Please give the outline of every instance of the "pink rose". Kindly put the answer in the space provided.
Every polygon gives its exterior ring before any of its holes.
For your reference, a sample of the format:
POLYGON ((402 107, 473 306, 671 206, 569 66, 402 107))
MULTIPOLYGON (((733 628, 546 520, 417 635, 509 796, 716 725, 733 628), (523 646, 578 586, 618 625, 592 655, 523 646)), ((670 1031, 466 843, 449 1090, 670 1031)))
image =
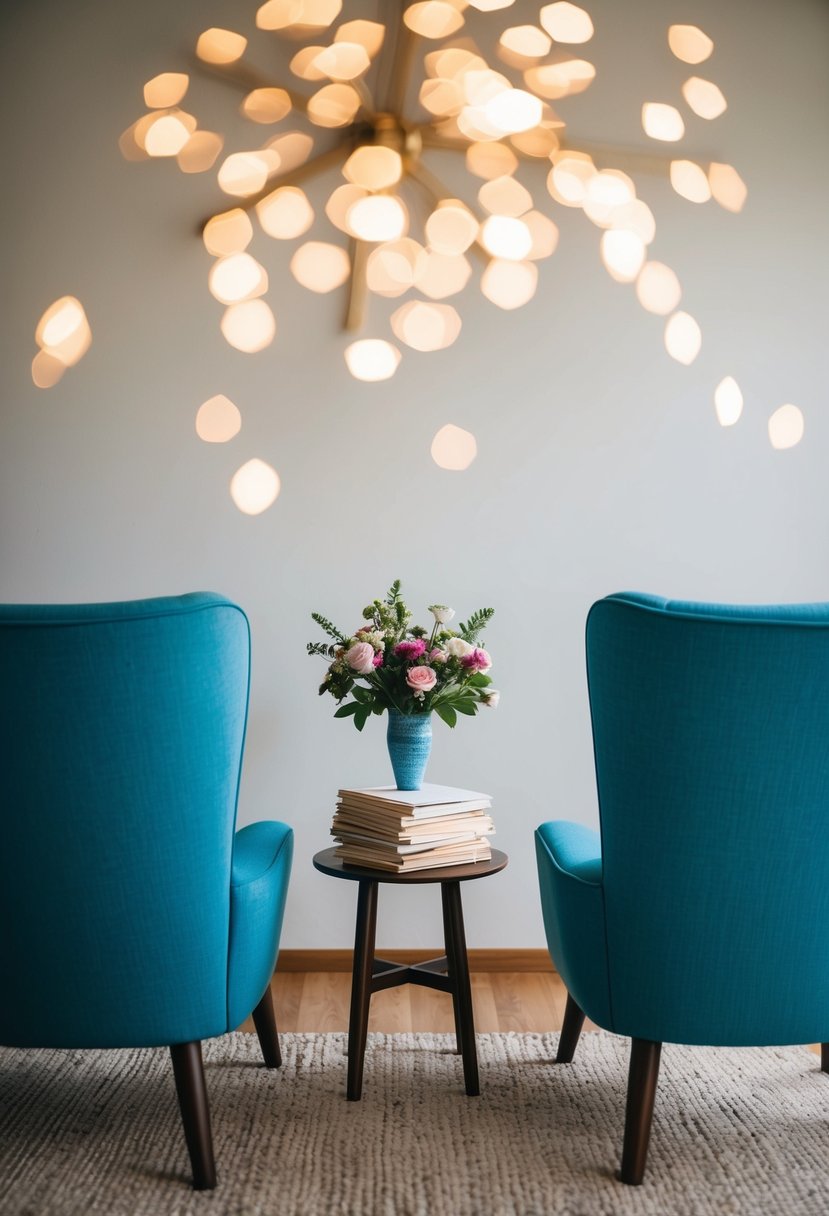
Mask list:
POLYGON ((430 691, 434 688, 437 681, 437 674, 430 666, 414 666, 406 673, 406 681, 410 688, 416 693, 425 693, 430 691))
POLYGON ((425 641, 421 638, 399 642, 394 646, 394 655, 409 661, 413 661, 419 658, 425 653, 426 647, 425 641))
POLYGON ((366 642, 354 642, 347 651, 345 657, 348 664, 356 673, 363 675, 371 671, 374 666, 374 649, 372 645, 366 642))
POLYGON ((375 653, 373 660, 373 667, 377 668, 383 665, 384 659, 383 652, 379 651, 375 653))
POLYGON ((430 651, 428 657, 430 662, 446 662, 446 655, 440 648, 436 647, 430 651))
POLYGON ((463 668, 477 672, 484 672, 491 668, 492 664, 492 660, 487 651, 481 648, 474 648, 471 652, 461 657, 460 661, 463 668))

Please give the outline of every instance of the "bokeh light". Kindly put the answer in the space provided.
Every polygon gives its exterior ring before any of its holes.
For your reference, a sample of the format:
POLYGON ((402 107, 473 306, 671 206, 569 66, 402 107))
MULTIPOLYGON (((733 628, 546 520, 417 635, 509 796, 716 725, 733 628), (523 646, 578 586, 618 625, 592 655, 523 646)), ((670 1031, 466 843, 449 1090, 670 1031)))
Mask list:
POLYGON ((772 447, 778 450, 788 449, 798 444, 803 437, 805 426, 804 417, 801 410, 795 404, 787 403, 778 408, 770 417, 768 423, 768 433, 772 447))
POLYGON ((253 458, 241 466, 232 477, 230 485, 231 498, 241 512, 248 515, 259 515, 273 505, 280 491, 280 480, 275 468, 258 458, 253 458))
POLYGON ((354 378, 366 382, 378 382, 390 379, 396 371, 401 357, 399 350, 392 344, 382 339, 361 339, 351 344, 344 352, 348 369, 354 378))
POLYGON ((474 434, 453 424, 446 424, 436 433, 431 444, 431 457, 440 468, 451 471, 462 471, 468 468, 477 457, 477 444, 474 434))
POLYGON ((256 353, 266 348, 273 341, 276 331, 276 320, 268 304, 263 299, 252 299, 230 305, 225 311, 221 323, 221 330, 228 344, 243 353, 256 353))
POLYGON ((701 348, 702 338, 700 327, 694 318, 686 312, 678 311, 669 317, 664 334, 665 347, 669 355, 678 362, 684 365, 690 365, 696 358, 701 348))
POLYGON ((196 415, 195 428, 198 435, 205 443, 226 443, 240 432, 242 420, 240 410, 226 395, 218 394, 205 401, 199 408, 196 415))
POLYGON ((721 426, 726 427, 736 424, 742 414, 744 402, 742 393, 735 379, 728 375, 720 382, 715 391, 714 398, 716 414, 721 426))

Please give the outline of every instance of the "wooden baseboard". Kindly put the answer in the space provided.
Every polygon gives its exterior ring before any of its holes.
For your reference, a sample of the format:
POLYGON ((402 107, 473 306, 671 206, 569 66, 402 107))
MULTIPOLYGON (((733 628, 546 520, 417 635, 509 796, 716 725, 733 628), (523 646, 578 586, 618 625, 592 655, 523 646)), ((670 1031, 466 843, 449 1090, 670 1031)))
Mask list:
MULTIPOLYGON (((470 949, 468 953, 470 970, 476 972, 504 973, 555 972, 547 949, 470 949)), ((347 949, 285 950, 279 952, 277 972, 350 972, 352 967, 352 951, 347 949)), ((397 949, 377 948, 378 957, 391 959, 409 965, 437 957, 444 952, 440 946, 432 950, 418 949, 397 949)))

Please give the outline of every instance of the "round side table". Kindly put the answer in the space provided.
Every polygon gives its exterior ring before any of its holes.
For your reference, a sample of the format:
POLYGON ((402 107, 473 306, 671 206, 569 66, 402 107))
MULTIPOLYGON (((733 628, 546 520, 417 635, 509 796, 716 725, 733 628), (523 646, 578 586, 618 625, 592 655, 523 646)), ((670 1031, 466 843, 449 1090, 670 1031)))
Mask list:
POLYGON ((507 855, 493 848, 490 861, 396 874, 385 871, 343 864, 332 847, 315 854, 313 861, 315 868, 326 875, 358 882, 357 915, 353 963, 348 1045, 347 1100, 356 1101, 361 1097, 364 1059, 371 996, 374 992, 411 982, 452 994, 457 1048, 462 1057, 466 1094, 473 1097, 480 1093, 473 1012, 460 889, 461 882, 486 877, 504 869, 508 863, 507 855), (446 955, 439 958, 410 966, 376 958, 374 954, 379 883, 415 885, 440 883, 446 955))

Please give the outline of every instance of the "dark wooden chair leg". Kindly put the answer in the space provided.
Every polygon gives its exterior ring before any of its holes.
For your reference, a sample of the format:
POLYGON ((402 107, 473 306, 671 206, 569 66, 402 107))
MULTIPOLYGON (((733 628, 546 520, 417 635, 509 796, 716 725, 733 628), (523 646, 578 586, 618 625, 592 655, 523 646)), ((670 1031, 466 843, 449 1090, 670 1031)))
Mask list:
POLYGON ((466 1094, 470 1096, 478 1096, 480 1092, 473 1011, 461 898, 460 883, 456 881, 441 882, 445 923, 448 927, 447 956, 449 967, 449 975, 457 1001, 458 1026, 459 1030, 466 1094))
POLYGON ((631 1185, 641 1185, 644 1176, 658 1076, 662 1043, 632 1038, 624 1138, 621 1170, 618 1176, 622 1182, 631 1185))
POLYGON ((175 1080, 185 1137, 193 1171, 193 1185, 195 1190, 206 1190, 216 1188, 216 1177, 209 1109, 202 1059, 200 1041, 194 1041, 172 1045, 170 1049, 175 1080))
POLYGON ((564 1018, 556 1059, 556 1063, 563 1064, 568 1064, 572 1062, 586 1016, 569 993, 568 994, 564 1018))
POLYGON ((824 1072, 829 1073, 829 1043, 821 1043, 821 1070, 824 1072))
POLYGON ((270 984, 252 1014, 253 1020, 266 1068, 281 1068, 282 1060, 270 984))
POLYGON ((378 886, 376 881, 360 880, 359 887, 353 965, 348 1047, 347 1100, 356 1101, 361 1098, 364 1061, 370 1005, 374 958, 378 886))

